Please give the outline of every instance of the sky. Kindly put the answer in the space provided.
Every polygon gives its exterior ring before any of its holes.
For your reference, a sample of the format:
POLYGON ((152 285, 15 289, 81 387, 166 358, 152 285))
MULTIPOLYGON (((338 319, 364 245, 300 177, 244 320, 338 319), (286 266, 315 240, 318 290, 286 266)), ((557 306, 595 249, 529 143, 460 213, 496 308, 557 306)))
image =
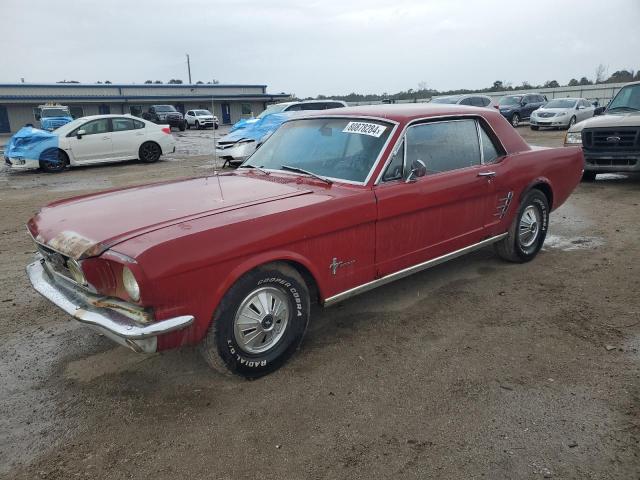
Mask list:
POLYGON ((108 80, 114 83, 143 83, 146 79, 167 81, 173 77, 188 81, 186 55, 190 53, 193 82, 217 80, 221 83, 267 84, 271 93, 287 92, 301 97, 352 93, 389 93, 426 86, 441 91, 462 88, 474 89, 491 86, 494 81, 540 84, 553 79, 565 85, 572 78, 594 78, 597 65, 604 64, 610 74, 620 69, 640 69, 640 0, 543 0, 533 1, 505 0, 412 0, 225 0, 54 0, 0 0, 1 63, 0 83, 49 83, 66 79, 89 83, 108 80))

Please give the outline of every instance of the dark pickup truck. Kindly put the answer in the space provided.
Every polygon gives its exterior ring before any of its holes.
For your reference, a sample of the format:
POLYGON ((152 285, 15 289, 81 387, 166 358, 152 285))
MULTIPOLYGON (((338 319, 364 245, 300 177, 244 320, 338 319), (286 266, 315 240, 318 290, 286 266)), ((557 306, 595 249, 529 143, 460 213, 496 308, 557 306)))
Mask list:
POLYGON ((564 142, 565 146, 571 146, 582 145, 585 160, 583 180, 588 181, 594 181, 598 173, 619 172, 640 172, 640 81, 623 86, 606 108, 600 107, 594 112, 596 116, 575 124, 567 132, 564 142))
POLYGON ((186 124, 183 115, 171 105, 152 105, 147 112, 142 113, 142 118, 153 122, 157 124, 167 124, 171 127, 179 128, 180 132, 186 130, 186 124))

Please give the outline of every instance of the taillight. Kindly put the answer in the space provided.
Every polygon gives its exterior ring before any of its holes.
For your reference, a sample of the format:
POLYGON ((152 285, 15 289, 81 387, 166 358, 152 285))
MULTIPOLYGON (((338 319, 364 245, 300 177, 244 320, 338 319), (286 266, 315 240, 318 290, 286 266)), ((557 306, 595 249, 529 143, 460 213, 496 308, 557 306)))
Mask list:
POLYGON ((167 134, 171 134, 171 127, 162 127, 162 131, 167 134))

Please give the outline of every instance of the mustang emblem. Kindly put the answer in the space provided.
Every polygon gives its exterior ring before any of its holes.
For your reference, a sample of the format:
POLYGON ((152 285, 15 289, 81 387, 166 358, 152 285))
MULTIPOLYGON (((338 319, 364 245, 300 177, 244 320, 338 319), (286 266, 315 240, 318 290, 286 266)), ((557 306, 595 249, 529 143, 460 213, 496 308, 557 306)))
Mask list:
POLYGON ((340 261, 335 257, 334 257, 329 265, 329 269, 330 268, 333 275, 336 275, 338 268, 345 267, 354 263, 355 263, 355 260, 344 261, 340 261))
POLYGON ((606 141, 610 143, 616 143, 620 142, 621 138, 618 136, 610 136, 606 138, 606 141))

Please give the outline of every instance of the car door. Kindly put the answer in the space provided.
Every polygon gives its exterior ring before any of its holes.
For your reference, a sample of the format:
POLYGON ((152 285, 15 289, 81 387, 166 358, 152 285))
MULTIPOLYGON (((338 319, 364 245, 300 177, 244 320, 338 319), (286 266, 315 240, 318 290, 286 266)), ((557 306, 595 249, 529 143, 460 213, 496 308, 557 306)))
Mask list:
POLYGON ((111 159, 113 155, 112 139, 109 118, 99 118, 101 119, 92 120, 80 126, 67 135, 74 163, 92 163, 111 159), (84 131, 84 133, 78 136, 80 131, 84 131))
POLYGON ((379 276, 383 276, 437 257, 478 242, 486 236, 489 199, 492 194, 490 178, 485 175, 486 168, 481 162, 481 153, 476 119, 470 118, 419 123, 408 127, 401 145, 397 149, 374 191, 378 202, 378 219, 376 227, 376 262, 379 276), (427 175, 407 182, 408 172, 413 161, 422 160, 427 165, 427 175))
POLYGON ((593 116, 594 107, 588 101, 584 100, 580 100, 578 103, 579 108, 578 113, 578 122, 589 118, 593 116))
POLYGON ((532 95, 525 95, 523 98, 523 105, 521 109, 521 118, 525 119, 530 117, 532 112, 537 108, 532 95))
POLYGON ((113 151, 112 160, 123 160, 127 159, 138 158, 138 152, 140 145, 145 141, 145 129, 135 129, 135 123, 142 123, 130 118, 123 117, 121 118, 111 118, 112 128, 112 143, 113 151))

